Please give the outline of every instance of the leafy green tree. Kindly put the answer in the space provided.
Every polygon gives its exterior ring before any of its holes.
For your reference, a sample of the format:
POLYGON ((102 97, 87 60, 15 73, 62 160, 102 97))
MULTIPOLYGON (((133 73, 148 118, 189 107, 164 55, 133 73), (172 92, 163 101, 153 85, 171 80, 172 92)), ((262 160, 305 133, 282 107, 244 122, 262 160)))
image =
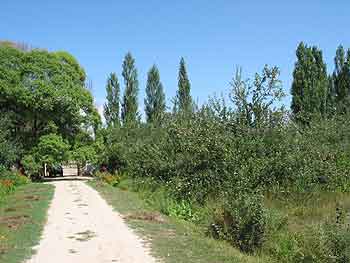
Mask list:
POLYGON ((345 55, 344 47, 340 45, 337 49, 335 59, 334 58, 335 64, 335 69, 333 73, 334 91, 335 102, 338 113, 346 113, 350 111, 350 48, 345 55))
POLYGON ((137 75, 137 70, 135 66, 135 61, 130 52, 128 52, 123 62, 123 68, 122 75, 124 79, 125 88, 124 93, 122 105, 121 117, 124 125, 131 125, 135 124, 138 120, 139 116, 138 115, 138 91, 139 91, 137 75))
POLYGON ((78 174, 81 175, 81 168, 85 166, 86 164, 91 163, 95 163, 97 159, 95 147, 92 145, 84 145, 74 149, 71 153, 71 160, 75 161, 76 165, 77 163, 78 170, 78 174))
POLYGON ((33 154, 29 153, 23 157, 21 161, 23 165, 25 170, 25 174, 33 179, 36 178, 40 178, 38 177, 42 176, 43 167, 41 163, 37 160, 33 154))
POLYGON ((327 116, 332 116, 336 113, 337 109, 336 100, 336 95, 334 79, 334 75, 330 75, 329 77, 328 75, 328 86, 326 104, 327 104, 326 107, 327 116))
POLYGON ((51 167, 55 165, 61 164, 63 162, 68 161, 69 155, 69 151, 70 145, 64 141, 61 135, 53 134, 54 133, 41 136, 37 145, 33 147, 31 151, 24 156, 22 161, 24 165, 27 175, 34 176, 43 175, 47 167, 51 167))
POLYGON ((292 92, 292 102, 291 106, 293 113, 297 119, 303 119, 308 120, 313 115, 325 116, 327 105, 328 88, 329 86, 326 65, 323 61, 322 52, 316 47, 309 47, 302 42, 301 42, 296 50, 297 60, 293 74, 293 80, 291 94, 292 92))
POLYGON ((161 84, 159 71, 155 64, 151 68, 148 73, 146 92, 146 97, 144 101, 146 114, 147 122, 152 123, 160 123, 160 122, 164 115, 166 108, 165 100, 165 96, 162 83, 161 84))
POLYGON ((81 131, 76 137, 69 156, 70 160, 75 162, 77 165, 79 175, 81 172, 81 168, 83 168, 86 164, 90 163, 94 163, 97 161, 96 144, 96 139, 92 135, 85 131, 81 131))
POLYGON ((266 64, 261 74, 256 73, 254 80, 252 83, 248 80, 243 80, 241 69, 237 69, 235 76, 230 84, 232 88, 230 96, 235 107, 238 123, 251 127, 258 128, 266 126, 272 121, 272 115, 274 103, 281 100, 284 95, 282 88, 281 81, 279 80, 280 70, 276 67, 269 68, 266 64))
POLYGON ((11 138, 11 132, 10 120, 10 116, 0 116, 0 168, 4 167, 8 168, 16 162, 20 153, 20 149, 18 147, 17 142, 12 139, 14 138, 11 138))
POLYGON ((62 136, 53 133, 51 134, 41 136, 37 145, 32 148, 31 152, 27 154, 23 157, 22 162, 25 168, 26 173, 31 177, 35 177, 44 175, 47 168, 60 164, 63 162, 68 161, 69 157, 69 151, 70 145, 63 140, 62 136))
POLYGON ((34 153, 37 158, 38 161, 43 164, 54 165, 60 164, 63 162, 68 160, 68 156, 69 144, 66 143, 60 135, 53 134, 49 134, 41 137, 40 137, 38 145, 34 148, 34 153))
POLYGON ((184 58, 181 58, 180 63, 178 77, 178 89, 175 103, 176 107, 176 111, 183 114, 188 114, 192 112, 193 112, 193 103, 192 98, 190 93, 191 89, 191 87, 186 68, 186 66, 184 58))
POLYGON ((104 116, 106 120, 106 123, 108 127, 112 127, 119 126, 120 124, 120 119, 119 115, 120 111, 119 105, 120 101, 120 88, 119 84, 118 79, 115 73, 111 73, 107 81, 107 84, 106 89, 107 95, 106 97, 107 101, 104 105, 104 116))
POLYGON ((50 52, 42 50, 23 51, 16 48, 0 45, 0 110, 1 114, 11 114, 11 125, 14 126, 10 135, 18 141, 22 142, 24 150, 28 152, 33 146, 37 144, 40 137, 49 133, 48 126, 56 127, 57 134, 71 142, 75 136, 82 128, 87 129, 91 128, 96 129, 101 121, 93 102, 93 98, 91 94, 85 87, 85 73, 76 60, 69 54, 65 52, 50 52))

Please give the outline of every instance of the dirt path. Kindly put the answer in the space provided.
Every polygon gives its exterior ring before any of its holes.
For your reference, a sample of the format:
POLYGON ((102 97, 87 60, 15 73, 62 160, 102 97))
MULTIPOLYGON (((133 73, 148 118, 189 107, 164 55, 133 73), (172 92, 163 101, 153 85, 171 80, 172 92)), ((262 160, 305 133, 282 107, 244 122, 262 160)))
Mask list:
POLYGON ((114 212, 110 206, 104 201, 96 191, 81 181, 60 181, 53 183, 56 187, 53 201, 49 209, 48 222, 45 227, 42 239, 40 243, 36 249, 37 253, 26 263, 104 263, 110 262, 133 263, 150 263, 157 262, 149 254, 142 242, 126 225, 118 213, 114 212))

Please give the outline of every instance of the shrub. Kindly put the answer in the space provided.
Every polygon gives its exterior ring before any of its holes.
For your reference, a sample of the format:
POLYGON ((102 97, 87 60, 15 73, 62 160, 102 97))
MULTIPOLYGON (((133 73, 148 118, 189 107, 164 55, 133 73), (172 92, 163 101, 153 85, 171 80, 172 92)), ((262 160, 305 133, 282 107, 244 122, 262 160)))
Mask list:
POLYGON ((26 174, 31 178, 34 179, 36 179, 40 177, 40 174, 42 169, 42 165, 37 161, 33 155, 29 154, 27 155, 25 155, 22 160, 22 163, 25 169, 26 174))
POLYGON ((4 194, 7 194, 15 190, 15 185, 13 180, 11 179, 1 179, 0 183, 3 190, 2 190, 4 194))
POLYGON ((22 175, 17 172, 5 170, 1 170, 3 171, 0 171, 0 197, 2 198, 6 195, 16 190, 17 187, 23 185, 27 184, 31 181, 27 177, 22 175))
POLYGON ((170 192, 166 187, 161 185, 155 180, 151 178, 145 179, 134 179, 132 182, 132 190, 137 192, 151 207, 157 210, 166 215, 179 219, 187 221, 199 221, 199 216, 196 210, 195 211, 192 203, 188 201, 184 200, 178 200, 173 197, 170 192))
POLYGON ((267 227, 267 212, 262 203, 262 197, 257 194, 239 194, 231 197, 225 200, 223 206, 215 216, 214 214, 214 224, 210 227, 213 229, 216 237, 225 239, 245 252, 253 252, 262 247, 266 237, 267 227))
POLYGON ((179 202, 172 200, 173 201, 169 202, 167 209, 167 214, 170 216, 180 219, 188 221, 196 221, 198 220, 198 216, 193 210, 193 209, 192 205, 188 202, 184 200, 183 200, 179 202))
POLYGON ((101 180, 114 187, 115 187, 120 183, 121 179, 121 177, 119 175, 115 174, 114 175, 107 172, 96 172, 95 176, 100 180, 101 180))
POLYGON ((326 244, 330 251, 330 256, 335 262, 340 263, 350 262, 350 220, 348 216, 342 208, 338 206, 336 216, 336 223, 329 223, 329 222, 324 225, 326 241, 326 244))

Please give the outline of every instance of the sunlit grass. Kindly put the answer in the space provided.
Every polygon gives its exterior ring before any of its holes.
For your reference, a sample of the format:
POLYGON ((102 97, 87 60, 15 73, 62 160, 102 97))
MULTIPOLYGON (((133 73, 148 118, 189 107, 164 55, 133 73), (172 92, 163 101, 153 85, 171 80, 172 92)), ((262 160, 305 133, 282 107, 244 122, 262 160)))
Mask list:
POLYGON ((267 258, 257 257, 246 255, 230 245, 227 242, 215 240, 206 236, 199 227, 192 223, 161 215, 162 220, 153 220, 153 218, 158 218, 159 211, 157 211, 140 198, 139 194, 125 189, 115 188, 106 184, 94 181, 88 183, 99 191, 109 204, 113 206, 118 212, 125 216, 126 222, 149 243, 150 243, 153 255, 161 259, 166 263, 213 262, 217 263, 232 262, 245 262, 249 263, 258 262, 270 262, 267 258), (142 217, 129 215, 139 215, 141 211, 142 217), (148 213, 153 216, 144 216, 148 213))
POLYGON ((19 187, 15 192, 6 197, 0 205, 0 262, 13 263, 18 263, 31 256, 33 252, 33 246, 37 244, 40 240, 41 232, 46 221, 46 214, 53 195, 54 189, 53 185, 33 183, 19 187))
POLYGON ((341 208, 345 211, 350 211, 350 193, 324 192, 315 192, 311 193, 288 193, 266 194, 266 206, 269 208, 276 209, 286 216, 287 216, 289 229, 297 231, 302 230, 307 226, 318 224, 328 221, 334 222, 336 217, 336 209, 341 208))

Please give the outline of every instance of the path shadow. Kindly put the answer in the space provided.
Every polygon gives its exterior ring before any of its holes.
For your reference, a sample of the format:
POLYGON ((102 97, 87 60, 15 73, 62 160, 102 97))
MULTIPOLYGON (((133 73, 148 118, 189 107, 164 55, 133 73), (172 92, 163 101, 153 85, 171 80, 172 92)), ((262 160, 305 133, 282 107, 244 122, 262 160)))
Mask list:
POLYGON ((42 178, 41 182, 47 182, 64 181, 86 181, 94 179, 92 178, 94 177, 84 176, 60 176, 58 177, 48 177, 42 178))

